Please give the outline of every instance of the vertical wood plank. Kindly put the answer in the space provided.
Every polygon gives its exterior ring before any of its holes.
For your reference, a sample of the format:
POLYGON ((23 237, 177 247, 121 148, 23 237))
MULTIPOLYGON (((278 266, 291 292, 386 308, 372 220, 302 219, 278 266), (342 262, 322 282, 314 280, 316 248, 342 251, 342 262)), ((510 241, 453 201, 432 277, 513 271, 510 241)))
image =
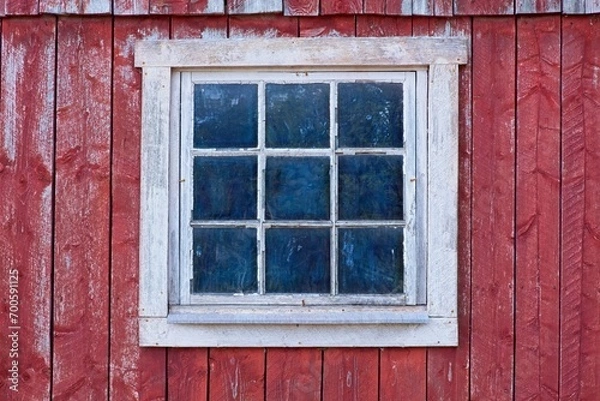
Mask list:
POLYGON ((379 368, 379 350, 375 348, 332 348, 324 350, 323 371, 323 399, 343 401, 348 400, 377 400, 379 391, 379 368))
POLYGON ((303 17, 299 18, 299 33, 301 37, 337 36, 355 36, 355 16, 344 16, 331 16, 316 18, 303 17))
POLYGON ((150 0, 149 4, 150 14, 175 15, 204 14, 224 14, 224 2, 221 0, 150 0))
POLYGON ((205 39, 220 39, 227 38, 227 29, 228 23, 226 15, 221 17, 172 17, 171 30, 171 37, 174 39, 196 39, 200 38, 205 39))
POLYGON ((0 338, 2 382, 0 386, 0 400, 50 400, 50 346, 53 207, 53 168, 55 43, 56 35, 55 18, 38 18, 4 19, 1 25, 2 49, 0 71, 0 87, 2 91, 0 107, 0 260, 2 264, 0 310, 0 338))
POLYGON ((386 0, 386 15, 412 15, 413 12, 412 7, 412 0, 386 0))
POLYGON ((600 38, 597 34, 600 24, 596 16, 563 18, 562 85, 562 143, 563 165, 562 198, 562 231, 561 334, 560 400, 592 400, 597 397, 600 384, 600 295, 598 284, 600 280, 600 210, 597 203, 600 198, 600 153, 598 99, 600 95, 600 56, 597 49, 600 44, 600 38))
POLYGON ((203 401, 207 400, 208 380, 208 352, 206 348, 171 348, 168 352, 168 399, 187 401, 185 400, 203 401))
POLYGON ((362 0, 321 0, 320 5, 320 11, 322 15, 337 14, 358 14, 362 13, 363 7, 362 0))
POLYGON ((53 395, 55 400, 86 399, 106 400, 108 387, 109 307, 109 253, 111 113, 111 57, 112 33, 111 18, 60 18, 58 28, 56 166, 54 302, 53 379, 53 395))
POLYGON ((562 3, 563 12, 569 14, 582 14, 586 12, 586 4, 588 0, 563 0, 562 3))
POLYGON ((369 14, 385 14, 386 4, 386 0, 363 0, 363 9, 364 13, 369 14))
POLYGON ((413 15, 432 15, 433 13, 434 7, 433 2, 434 4, 434 0, 413 0, 412 3, 412 11, 413 15))
POLYGON ((390 16, 377 16, 363 15, 355 17, 357 18, 356 30, 357 36, 373 37, 400 36, 410 36, 412 31, 412 18, 408 17, 407 18, 390 16))
MULTIPOLYGON (((434 400, 457 401, 469 399, 470 326, 471 306, 471 224, 472 202, 472 129, 471 123, 472 79, 471 63, 459 68, 459 182, 458 205, 459 209, 458 232, 458 306, 459 344, 458 348, 430 348, 427 352, 427 392, 428 398, 434 400)), ((468 17, 450 19, 438 18, 429 20, 427 24, 427 34, 437 36, 452 35, 471 36, 471 21, 468 17)), ((414 25, 424 25, 423 18, 419 18, 420 24, 415 17, 414 25)), ((415 26, 413 34, 419 29, 426 30, 415 26)))
POLYGON ((473 80, 473 187, 472 292, 471 397, 476 399, 511 400, 513 395, 514 299, 514 246, 515 140, 514 136, 515 106, 515 18, 476 18, 473 22, 473 76, 478 78, 473 80))
POLYGON ((59 14, 107 14, 111 12, 111 0, 39 0, 39 9, 40 13, 59 14))
POLYGON ((264 400, 265 388, 265 349, 227 348, 211 348, 209 352, 209 395, 208 399, 212 401, 237 401, 248 400, 259 401, 264 400))
POLYGON ((233 16, 229 18, 229 36, 232 38, 257 37, 298 37, 298 19, 294 18, 279 16, 263 15, 265 16, 233 16))
POLYGON ((454 0, 454 9, 456 15, 510 15, 514 13, 514 0, 454 0))
POLYGON ((289 16, 315 16, 319 15, 319 0, 284 0, 283 5, 284 11, 284 15, 289 16))
POLYGON ((38 14, 38 0, 5 0, 0 2, 0 15, 34 15, 38 14))
POLYGON ((149 13, 149 4, 148 0, 113 0, 113 13, 116 15, 145 15, 149 13))
POLYGON ((448 17, 453 16, 454 12, 453 10, 454 4, 454 0, 434 0, 433 10, 433 14, 436 16, 440 16, 440 17, 444 16, 448 17))
POLYGON ((227 12, 230 14, 250 14, 273 13, 279 13, 283 11, 283 0, 263 0, 259 1, 245 0, 227 0, 227 12))
POLYGON ((380 385, 379 401, 398 400, 408 400, 413 401, 426 400, 426 357, 427 353, 426 349, 420 348, 389 348, 381 350, 380 371, 379 377, 380 385))
POLYGON ((134 67, 134 45, 136 40, 169 38, 169 20, 153 18, 117 18, 114 26, 113 95, 112 188, 111 282, 110 359, 110 398, 116 400, 151 400, 165 397, 166 380, 165 373, 166 353, 164 349, 139 348, 138 343, 139 226, 140 190, 139 185, 141 110, 141 71, 134 67))
POLYGON ((560 172, 560 17, 543 17, 539 18, 518 18, 517 25, 519 44, 517 54, 517 107, 516 236, 516 315, 515 328, 517 339, 515 353, 515 399, 555 400, 558 395, 559 294, 560 172))
POLYGON ((266 401, 285 401, 289 400, 302 401, 308 401, 319 400, 321 395, 322 352, 320 349, 312 348, 295 349, 293 348, 271 348, 267 350, 266 379, 266 401))
POLYGON ((521 14, 546 13, 552 13, 561 11, 561 0, 516 0, 516 13, 521 14))

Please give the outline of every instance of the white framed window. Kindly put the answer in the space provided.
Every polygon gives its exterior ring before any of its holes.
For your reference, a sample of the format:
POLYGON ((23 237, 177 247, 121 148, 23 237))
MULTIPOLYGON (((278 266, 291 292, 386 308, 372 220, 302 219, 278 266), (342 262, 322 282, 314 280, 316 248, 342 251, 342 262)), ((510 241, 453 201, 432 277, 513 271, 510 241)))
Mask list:
POLYGON ((136 48, 136 65, 143 68, 140 254, 140 344, 147 346, 444 346, 457 345, 456 288, 458 64, 467 63, 466 39, 457 38, 286 38, 207 41, 140 41, 136 48))

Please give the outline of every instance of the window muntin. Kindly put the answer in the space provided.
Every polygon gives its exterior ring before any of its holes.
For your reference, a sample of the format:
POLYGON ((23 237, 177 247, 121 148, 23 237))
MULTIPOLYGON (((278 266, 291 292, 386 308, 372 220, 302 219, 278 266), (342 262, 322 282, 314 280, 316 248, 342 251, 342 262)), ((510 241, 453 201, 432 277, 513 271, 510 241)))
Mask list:
POLYGON ((180 282, 180 301, 182 305, 223 304, 256 304, 321 305, 355 303, 358 296, 361 304, 416 304, 418 267, 414 226, 406 223, 414 218, 416 153, 415 132, 415 72, 266 72, 241 73, 182 72, 181 171, 181 223, 180 282), (254 235, 256 239, 253 247, 249 238, 254 235))

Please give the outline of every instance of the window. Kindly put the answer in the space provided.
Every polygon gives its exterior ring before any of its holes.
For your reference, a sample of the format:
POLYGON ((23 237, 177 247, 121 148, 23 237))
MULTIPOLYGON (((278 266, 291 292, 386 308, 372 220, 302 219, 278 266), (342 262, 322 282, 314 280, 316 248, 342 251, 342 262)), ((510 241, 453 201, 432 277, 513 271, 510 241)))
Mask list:
POLYGON ((322 38, 314 39, 260 39, 213 41, 166 41, 140 42, 136 50, 136 65, 143 68, 143 117, 141 178, 140 321, 140 344, 150 346, 414 346, 455 345, 457 341, 456 304, 457 138, 458 64, 466 62, 466 42, 458 38, 388 38, 384 39, 322 38))

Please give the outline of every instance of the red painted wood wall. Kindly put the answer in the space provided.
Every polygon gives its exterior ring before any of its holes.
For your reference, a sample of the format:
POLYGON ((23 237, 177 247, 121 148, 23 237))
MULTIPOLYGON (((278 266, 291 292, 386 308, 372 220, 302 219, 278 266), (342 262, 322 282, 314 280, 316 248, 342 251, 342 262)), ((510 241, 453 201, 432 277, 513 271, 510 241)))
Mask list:
POLYGON ((263 15, 232 14, 245 1, 236 0, 215 15, 202 15, 206 0, 0 0, 0 157, 0 400, 184 400, 412 400, 600 400, 600 19, 594 1, 572 0, 503 1, 443 0, 284 0, 280 11, 263 15), (463 35, 471 39, 471 62, 460 71, 460 169, 459 300, 460 344, 457 348, 199 349, 139 348, 137 335, 140 102, 140 71, 133 67, 133 43, 142 38, 242 37, 248 35, 291 36, 345 35, 356 36, 463 35), (18 378, 11 377, 14 361, 18 361, 18 378))

